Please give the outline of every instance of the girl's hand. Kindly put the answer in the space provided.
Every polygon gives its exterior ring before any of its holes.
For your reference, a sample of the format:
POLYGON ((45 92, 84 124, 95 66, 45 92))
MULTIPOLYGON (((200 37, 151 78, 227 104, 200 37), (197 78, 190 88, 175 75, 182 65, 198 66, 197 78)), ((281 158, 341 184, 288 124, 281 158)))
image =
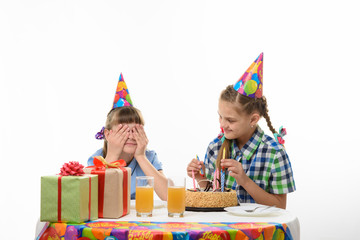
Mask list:
POLYGON ((143 126, 139 124, 136 124, 133 129, 133 133, 135 141, 136 141, 137 145, 134 156, 137 160, 138 158, 138 156, 145 156, 145 153, 148 143, 149 142, 145 132, 143 126))
POLYGON ((238 185, 242 185, 243 186, 248 179, 248 177, 245 173, 244 171, 241 163, 235 160, 231 159, 222 159, 221 162, 221 167, 227 168, 229 172, 229 175, 235 178, 238 185))
POLYGON ((198 159, 193 158, 189 164, 188 163, 187 170, 187 175, 192 178, 192 171, 194 171, 194 175, 196 179, 197 178, 201 176, 200 174, 200 170, 203 169, 204 174, 205 172, 205 166, 203 162, 198 160, 198 159))
POLYGON ((105 131, 105 137, 107 141, 108 145, 108 153, 119 155, 121 154, 125 143, 129 136, 129 129, 128 125, 124 125, 120 124, 114 129, 110 129, 112 130, 105 131))

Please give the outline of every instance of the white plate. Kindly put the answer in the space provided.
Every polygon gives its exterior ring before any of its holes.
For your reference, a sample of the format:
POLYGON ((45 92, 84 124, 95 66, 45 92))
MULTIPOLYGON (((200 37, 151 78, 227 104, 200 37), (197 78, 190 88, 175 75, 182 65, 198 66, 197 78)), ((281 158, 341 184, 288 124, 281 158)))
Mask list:
POLYGON ((251 203, 241 203, 241 205, 240 206, 228 207, 224 208, 224 210, 232 214, 242 216, 251 216, 249 217, 256 216, 261 216, 278 215, 281 211, 281 209, 274 207, 266 209, 263 209, 267 207, 268 206, 264 205, 251 203), (257 209, 253 212, 247 212, 244 210, 249 210, 253 209, 259 206, 261 207, 257 209))
MULTIPOLYGON (((158 200, 154 200, 154 207, 155 209, 160 208, 166 207, 167 206, 167 202, 165 201, 158 200)), ((135 200, 131 200, 130 203, 130 207, 131 209, 135 209, 135 200)))

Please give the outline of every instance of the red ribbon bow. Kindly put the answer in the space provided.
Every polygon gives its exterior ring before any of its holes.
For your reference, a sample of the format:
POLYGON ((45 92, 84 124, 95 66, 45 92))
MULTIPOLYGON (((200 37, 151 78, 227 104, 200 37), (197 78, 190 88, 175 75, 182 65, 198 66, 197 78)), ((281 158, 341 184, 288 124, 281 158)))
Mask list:
POLYGON ((76 161, 70 161, 69 163, 65 163, 60 170, 59 176, 60 175, 65 176, 81 176, 85 174, 83 170, 84 166, 78 162, 76 161))
POLYGON ((106 162, 106 160, 101 156, 96 156, 93 161, 94 165, 97 169, 112 168, 119 168, 124 167, 126 166, 126 162, 122 159, 115 161, 111 163, 106 162))

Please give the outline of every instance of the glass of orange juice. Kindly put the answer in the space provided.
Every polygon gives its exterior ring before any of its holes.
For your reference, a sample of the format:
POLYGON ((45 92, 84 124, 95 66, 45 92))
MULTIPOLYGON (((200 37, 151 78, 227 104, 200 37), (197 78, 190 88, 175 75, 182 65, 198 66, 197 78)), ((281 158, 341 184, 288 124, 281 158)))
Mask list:
POLYGON ((139 176, 141 177, 136 177, 136 192, 135 203, 136 213, 137 217, 151 217, 152 215, 153 208, 154 204, 153 196, 154 188, 154 178, 149 176, 139 176))
POLYGON ((184 216, 185 208, 185 191, 186 181, 185 177, 172 177, 168 178, 168 191, 167 202, 168 216, 171 217, 182 217, 184 216))

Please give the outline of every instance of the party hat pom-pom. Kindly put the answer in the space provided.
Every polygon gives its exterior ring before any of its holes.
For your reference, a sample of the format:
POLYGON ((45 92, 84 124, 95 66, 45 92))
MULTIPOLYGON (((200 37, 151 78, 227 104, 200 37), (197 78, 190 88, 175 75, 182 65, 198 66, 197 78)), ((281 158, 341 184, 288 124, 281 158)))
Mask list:
POLYGON ((80 176, 85 174, 83 170, 84 166, 79 163, 80 162, 74 161, 70 161, 69 163, 65 163, 60 170, 60 174, 58 175, 67 176, 80 176))

